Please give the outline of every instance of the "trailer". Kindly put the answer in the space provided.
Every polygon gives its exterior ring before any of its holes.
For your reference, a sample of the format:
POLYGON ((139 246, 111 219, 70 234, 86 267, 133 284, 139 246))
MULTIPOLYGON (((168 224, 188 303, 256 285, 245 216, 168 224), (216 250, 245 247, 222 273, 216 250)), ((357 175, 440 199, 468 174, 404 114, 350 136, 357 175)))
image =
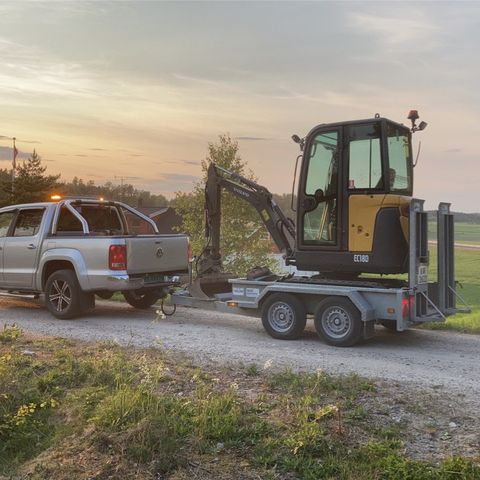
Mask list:
POLYGON ((448 203, 440 203, 437 213, 437 278, 430 283, 428 271, 430 261, 428 247, 428 214, 424 210, 424 200, 411 199, 409 213, 409 262, 407 280, 382 276, 347 280, 324 278, 320 274, 307 277, 274 275, 270 272, 260 270, 245 278, 228 278, 229 289, 209 296, 195 295, 195 289, 177 291, 172 295, 173 305, 178 305, 260 317, 265 330, 274 338, 285 339, 297 339, 303 332, 308 316, 313 316, 316 332, 330 345, 346 347, 372 337, 375 331, 375 324, 381 324, 387 328, 400 332, 427 322, 445 321, 448 316, 458 312, 469 313, 470 309, 457 291, 454 273, 454 229, 453 216, 448 203), (457 309, 457 299, 465 305, 457 309))

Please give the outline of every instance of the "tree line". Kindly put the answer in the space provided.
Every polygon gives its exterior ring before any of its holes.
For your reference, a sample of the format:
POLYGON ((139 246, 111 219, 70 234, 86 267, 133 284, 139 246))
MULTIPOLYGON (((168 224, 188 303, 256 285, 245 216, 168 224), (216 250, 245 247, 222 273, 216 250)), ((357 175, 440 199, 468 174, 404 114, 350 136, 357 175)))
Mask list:
POLYGON ((47 167, 43 165, 39 154, 34 150, 31 156, 17 166, 15 179, 12 185, 12 171, 7 169, 0 169, 0 206, 7 205, 48 201, 53 193, 63 196, 88 196, 103 197, 110 200, 122 201, 132 206, 167 206, 169 202, 166 197, 160 194, 154 194, 148 191, 139 189, 128 183, 119 185, 108 182, 98 186, 91 180, 86 181, 75 176, 71 182, 60 181, 60 174, 54 175, 46 174, 47 167))

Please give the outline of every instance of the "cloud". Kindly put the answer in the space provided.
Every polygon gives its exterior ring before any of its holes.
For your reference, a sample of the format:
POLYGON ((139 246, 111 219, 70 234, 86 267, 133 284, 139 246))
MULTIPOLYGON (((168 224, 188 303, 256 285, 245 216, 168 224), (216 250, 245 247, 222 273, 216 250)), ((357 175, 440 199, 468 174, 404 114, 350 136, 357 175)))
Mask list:
MULTIPOLYGON (((36 144, 41 144, 41 142, 40 141, 30 140, 25 140, 21 138, 16 138, 16 141, 21 143, 36 144)), ((12 141, 13 139, 13 137, 8 136, 0 135, 0 140, 8 140, 12 141)))
POLYGON ((262 137, 248 136, 238 136, 240 137, 235 137, 236 140, 247 141, 269 141, 273 139, 269 138, 262 137))
POLYGON ((101 148, 89 148, 89 150, 94 151, 107 151, 107 149, 101 148))
POLYGON ((68 97, 94 97, 98 95, 94 87, 93 75, 85 71, 82 65, 69 61, 61 61, 38 47, 31 45, 26 46, 0 37, 0 56, 2 60, 2 70, 0 74, 0 88, 3 94, 8 94, 19 97, 42 95, 68 97))
POLYGON ((160 178, 159 179, 160 181, 164 181, 166 180, 170 182, 171 181, 175 182, 176 181, 183 182, 187 181, 191 182, 199 180, 198 179, 198 177, 193 175, 187 174, 167 173, 165 174, 160 174, 160 178))
POLYGON ((88 155, 84 154, 76 154, 72 156, 81 157, 88 157, 88 155))
MULTIPOLYGON (((13 159, 13 149, 12 147, 0 146, 0 161, 12 161, 13 159)), ((19 151, 17 157, 17 159, 25 160, 29 158, 29 154, 19 151)))
POLYGON ((174 192, 183 191, 187 192, 192 190, 194 183, 198 181, 199 177, 187 174, 171 173, 160 173, 157 178, 146 178, 142 179, 142 188, 150 191, 153 193, 158 193, 169 196, 173 196, 174 192))
POLYGON ((380 50, 384 46, 388 48, 394 47, 403 50, 431 50, 437 46, 436 36, 440 28, 432 22, 431 15, 427 16, 422 10, 409 8, 405 10, 406 16, 386 14, 355 12, 350 13, 350 22, 351 26, 361 33, 376 36, 379 41, 377 46, 380 50))

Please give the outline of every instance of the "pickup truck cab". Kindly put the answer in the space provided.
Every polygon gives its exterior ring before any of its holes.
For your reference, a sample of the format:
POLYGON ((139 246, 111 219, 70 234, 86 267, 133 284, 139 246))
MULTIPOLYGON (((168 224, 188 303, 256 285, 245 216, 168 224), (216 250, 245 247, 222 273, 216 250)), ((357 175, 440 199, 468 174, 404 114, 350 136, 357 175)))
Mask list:
POLYGON ((92 199, 68 198, 60 201, 9 206, 0 209, 0 290, 19 295, 32 294, 36 296, 44 293, 46 306, 55 317, 63 319, 73 318, 94 307, 96 294, 103 298, 109 298, 117 291, 121 291, 129 303, 136 308, 148 308, 165 295, 181 274, 189 273, 189 238, 182 234, 159 234, 155 223, 149 218, 124 203, 92 199))

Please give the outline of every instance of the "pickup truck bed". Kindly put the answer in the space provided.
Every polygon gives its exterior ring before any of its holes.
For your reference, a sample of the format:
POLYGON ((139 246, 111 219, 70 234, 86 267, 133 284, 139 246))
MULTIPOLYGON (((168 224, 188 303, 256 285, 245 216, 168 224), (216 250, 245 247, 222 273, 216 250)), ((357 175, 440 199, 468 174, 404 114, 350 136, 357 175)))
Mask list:
POLYGON ((123 292, 127 301, 138 308, 147 308, 164 295, 170 286, 174 284, 180 275, 188 273, 189 265, 189 244, 187 235, 177 234, 167 235, 159 234, 154 222, 123 203, 80 199, 70 199, 58 202, 40 203, 11 206, 0 209, 0 289, 15 293, 45 293, 45 301, 52 314, 59 318, 72 318, 94 306, 94 294, 107 298, 117 291, 123 292))

